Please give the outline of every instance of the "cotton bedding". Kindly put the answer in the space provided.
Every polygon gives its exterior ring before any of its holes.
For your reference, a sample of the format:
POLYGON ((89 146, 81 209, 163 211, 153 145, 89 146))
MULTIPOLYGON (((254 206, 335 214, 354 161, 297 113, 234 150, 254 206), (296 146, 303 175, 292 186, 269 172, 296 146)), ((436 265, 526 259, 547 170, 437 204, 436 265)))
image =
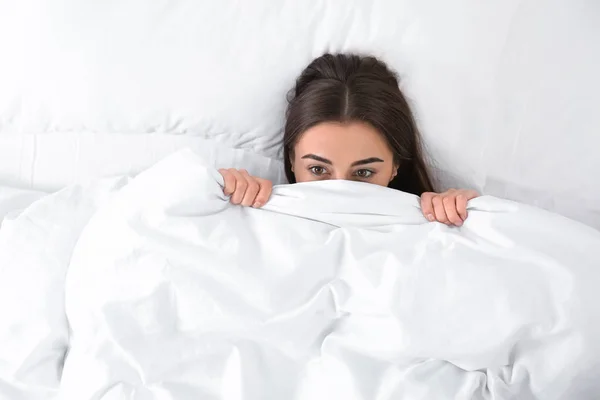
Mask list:
POLYGON ((8 212, 0 228, 0 400, 48 399, 56 399, 62 366, 69 341, 64 302, 64 288, 65 276, 74 246, 82 229, 97 208, 128 181, 128 177, 117 177, 69 187, 58 192, 44 197, 34 192, 5 189, 5 201, 1 203, 8 212))
POLYGON ((165 159, 132 179, 122 177, 71 187, 39 200, 0 230, 0 399, 366 399, 597 399, 600 390, 600 305, 596 296, 600 282, 600 232, 563 217, 517 203, 485 196, 469 202, 469 218, 460 229, 424 220, 415 196, 367 184, 338 181, 277 186, 269 203, 261 209, 232 206, 223 194, 219 172, 192 152, 184 151, 165 159))
POLYGON ((19 214, 22 210, 26 208, 35 201, 44 196, 44 192, 16 188, 8 186, 0 185, 0 225, 4 218, 19 214))

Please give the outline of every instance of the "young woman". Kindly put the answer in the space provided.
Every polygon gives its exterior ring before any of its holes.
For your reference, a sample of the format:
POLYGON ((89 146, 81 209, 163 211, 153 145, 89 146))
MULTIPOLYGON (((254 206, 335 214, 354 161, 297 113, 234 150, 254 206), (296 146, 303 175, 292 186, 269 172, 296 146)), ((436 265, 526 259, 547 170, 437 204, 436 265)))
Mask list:
MULTIPOLYGON (((354 180, 385 186, 420 196, 422 212, 428 220, 460 226, 467 217, 467 201, 478 196, 476 192, 469 190, 450 190, 443 193, 435 193, 422 155, 421 141, 412 112, 400 89, 396 75, 381 61, 373 57, 350 54, 326 54, 312 61, 297 79, 295 87, 290 93, 283 141, 285 170, 289 183, 336 179, 354 180)), ((248 174, 245 170, 223 169, 221 173, 225 182, 224 193, 231 196, 230 202, 246 206, 260 207, 268 201, 272 188, 271 182, 248 174)))

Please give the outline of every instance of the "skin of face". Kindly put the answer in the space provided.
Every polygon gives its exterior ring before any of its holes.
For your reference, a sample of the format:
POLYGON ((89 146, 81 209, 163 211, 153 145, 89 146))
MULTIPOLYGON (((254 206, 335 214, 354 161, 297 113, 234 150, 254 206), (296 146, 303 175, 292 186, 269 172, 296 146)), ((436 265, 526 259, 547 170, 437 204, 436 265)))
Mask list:
POLYGON ((328 122, 313 126, 301 135, 295 146, 291 160, 292 168, 298 183, 305 182, 336 179, 357 181, 386 186, 396 175, 398 166, 394 164, 392 152, 384 137, 371 125, 361 122, 354 122, 344 123, 328 122))

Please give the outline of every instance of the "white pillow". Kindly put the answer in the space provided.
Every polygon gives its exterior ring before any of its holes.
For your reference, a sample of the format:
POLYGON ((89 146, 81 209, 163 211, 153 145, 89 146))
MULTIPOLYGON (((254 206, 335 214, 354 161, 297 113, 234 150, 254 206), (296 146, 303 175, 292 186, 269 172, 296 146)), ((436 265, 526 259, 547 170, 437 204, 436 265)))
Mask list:
MULTIPOLYGON (((518 200, 564 213, 600 228, 600 158, 596 155, 600 144, 600 113, 596 112, 600 101, 600 28, 597 2, 522 0, 486 2, 467 0, 462 2, 397 0, 303 2, 294 0, 217 1, 171 0, 152 2, 137 0, 106 1, 86 0, 64 0, 59 3, 42 0, 20 1, 0 0, 0 136, 7 133, 63 133, 132 134, 161 133, 199 136, 275 158, 279 157, 286 94, 304 65, 325 51, 360 51, 379 55, 401 74, 403 89, 413 104, 442 188, 453 186, 473 187, 485 193, 518 200)), ((7 149, 17 159, 20 148, 7 149)))
POLYGON ((282 162, 241 149, 233 149, 211 140, 191 136, 162 134, 116 135, 85 133, 64 133, 49 135, 42 134, 32 135, 0 135, 0 182, 7 184, 51 191, 57 190, 69 184, 85 182, 95 178, 120 175, 134 175, 149 167, 168 155, 184 148, 188 148, 201 156, 217 168, 244 168, 254 175, 269 179, 278 184, 286 182, 282 162))

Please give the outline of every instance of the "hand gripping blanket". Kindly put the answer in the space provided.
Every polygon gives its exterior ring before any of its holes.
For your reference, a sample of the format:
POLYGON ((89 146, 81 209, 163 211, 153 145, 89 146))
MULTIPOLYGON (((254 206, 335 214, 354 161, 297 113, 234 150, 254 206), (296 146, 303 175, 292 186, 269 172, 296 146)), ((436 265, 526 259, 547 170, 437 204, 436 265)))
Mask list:
POLYGON ((74 250, 66 280, 65 304, 70 330, 70 348, 63 369, 60 398, 81 400, 146 399, 302 400, 459 399, 598 399, 600 395, 600 232, 556 215, 512 202, 484 196, 470 202, 468 219, 461 229, 424 220, 417 197, 375 185, 336 181, 279 186, 264 209, 232 206, 222 192, 221 176, 190 151, 175 154, 136 177, 100 208, 85 227, 74 250))

